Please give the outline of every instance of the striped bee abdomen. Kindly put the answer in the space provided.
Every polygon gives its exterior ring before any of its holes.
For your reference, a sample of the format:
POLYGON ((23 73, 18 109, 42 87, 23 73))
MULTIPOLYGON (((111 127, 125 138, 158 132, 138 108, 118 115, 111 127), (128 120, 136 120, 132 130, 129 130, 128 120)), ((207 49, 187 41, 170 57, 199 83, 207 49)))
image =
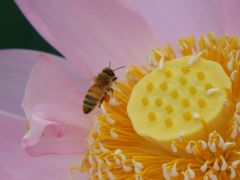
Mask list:
POLYGON ((99 101, 98 99, 92 96, 87 94, 84 99, 83 106, 83 112, 86 114, 92 111, 99 101))

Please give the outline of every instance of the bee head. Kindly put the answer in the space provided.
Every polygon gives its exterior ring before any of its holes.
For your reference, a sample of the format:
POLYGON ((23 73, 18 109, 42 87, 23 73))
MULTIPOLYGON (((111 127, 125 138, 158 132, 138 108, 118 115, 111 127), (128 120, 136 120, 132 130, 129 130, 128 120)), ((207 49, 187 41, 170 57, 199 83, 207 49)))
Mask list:
POLYGON ((102 72, 105 73, 110 76, 114 78, 115 78, 115 74, 113 70, 112 69, 107 67, 108 68, 104 68, 102 72))

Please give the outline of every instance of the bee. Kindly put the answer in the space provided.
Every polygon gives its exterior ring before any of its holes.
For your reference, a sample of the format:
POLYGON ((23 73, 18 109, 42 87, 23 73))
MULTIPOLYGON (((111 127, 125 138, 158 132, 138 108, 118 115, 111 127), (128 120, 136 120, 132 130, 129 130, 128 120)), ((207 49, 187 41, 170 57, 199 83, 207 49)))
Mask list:
POLYGON ((83 112, 86 114, 90 113, 96 106, 97 105, 100 107, 103 101, 108 99, 109 97, 109 93, 111 93, 112 95, 113 91, 112 86, 115 80, 116 82, 117 78, 115 75, 114 71, 124 67, 126 66, 122 66, 113 70, 113 69, 110 68, 110 64, 112 63, 109 63, 109 67, 104 68, 95 78, 93 85, 89 88, 86 95, 85 96, 82 107, 83 108, 83 112))

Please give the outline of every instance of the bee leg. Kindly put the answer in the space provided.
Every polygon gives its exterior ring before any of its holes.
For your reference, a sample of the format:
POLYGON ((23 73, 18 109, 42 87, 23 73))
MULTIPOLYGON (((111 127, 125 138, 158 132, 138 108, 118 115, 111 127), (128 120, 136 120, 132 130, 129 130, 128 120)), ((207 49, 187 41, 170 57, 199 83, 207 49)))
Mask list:
POLYGON ((98 107, 100 108, 103 101, 104 101, 104 96, 100 101, 98 107))
POLYGON ((109 90, 111 96, 113 96, 113 93, 114 91, 111 87, 109 90))
POLYGON ((103 97, 100 101, 98 107, 100 108, 103 101, 106 100, 104 101, 109 102, 110 98, 110 97, 106 92, 103 97))

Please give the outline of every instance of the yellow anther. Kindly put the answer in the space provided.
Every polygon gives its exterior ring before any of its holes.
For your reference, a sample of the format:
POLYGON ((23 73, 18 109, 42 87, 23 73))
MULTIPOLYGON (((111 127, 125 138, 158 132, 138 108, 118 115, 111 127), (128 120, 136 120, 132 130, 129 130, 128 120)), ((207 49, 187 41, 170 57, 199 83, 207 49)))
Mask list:
POLYGON ((197 74, 197 78, 200 80, 204 80, 205 78, 205 74, 202 72, 198 72, 197 74))
POLYGON ((164 72, 165 77, 167 78, 171 77, 172 73, 170 70, 168 70, 164 72))
POLYGON ((189 107, 190 104, 188 99, 183 99, 182 102, 181 102, 184 107, 189 107))
POLYGON ((154 88, 153 84, 150 82, 149 84, 148 82, 147 89, 150 93, 154 88))
POLYGON ((197 89, 194 87, 190 87, 189 90, 190 94, 194 95, 195 94, 197 93, 197 89))
POLYGON ((149 102, 147 97, 143 97, 142 100, 142 104, 143 106, 147 106, 149 102))
POLYGON ((166 118, 164 122, 167 127, 171 127, 172 125, 172 120, 169 118, 167 118, 167 120, 166 118))
POLYGON ((185 85, 187 83, 187 79, 183 77, 179 78, 179 81, 181 85, 185 85))
POLYGON ((171 93, 172 98, 177 98, 178 96, 178 91, 177 90, 173 90, 171 93))
POLYGON ((155 105, 157 106, 161 106, 162 105, 162 101, 161 98, 157 98, 155 101, 155 105))
POLYGON ((150 112, 148 115, 149 122, 150 121, 155 121, 157 118, 156 114, 154 112, 150 112))
POLYGON ((198 105, 200 108, 204 108, 206 105, 206 103, 204 99, 200 99, 199 101, 198 99, 198 105))
POLYGON ((186 113, 183 113, 183 116, 184 120, 188 121, 192 119, 192 115, 188 112, 184 112, 186 113))
POLYGON ((174 110, 172 106, 171 105, 167 105, 165 108, 166 112, 169 114, 171 114, 173 111, 174 110))
POLYGON ((164 91, 168 89, 168 86, 166 82, 162 82, 160 85, 160 89, 163 91, 164 91))

